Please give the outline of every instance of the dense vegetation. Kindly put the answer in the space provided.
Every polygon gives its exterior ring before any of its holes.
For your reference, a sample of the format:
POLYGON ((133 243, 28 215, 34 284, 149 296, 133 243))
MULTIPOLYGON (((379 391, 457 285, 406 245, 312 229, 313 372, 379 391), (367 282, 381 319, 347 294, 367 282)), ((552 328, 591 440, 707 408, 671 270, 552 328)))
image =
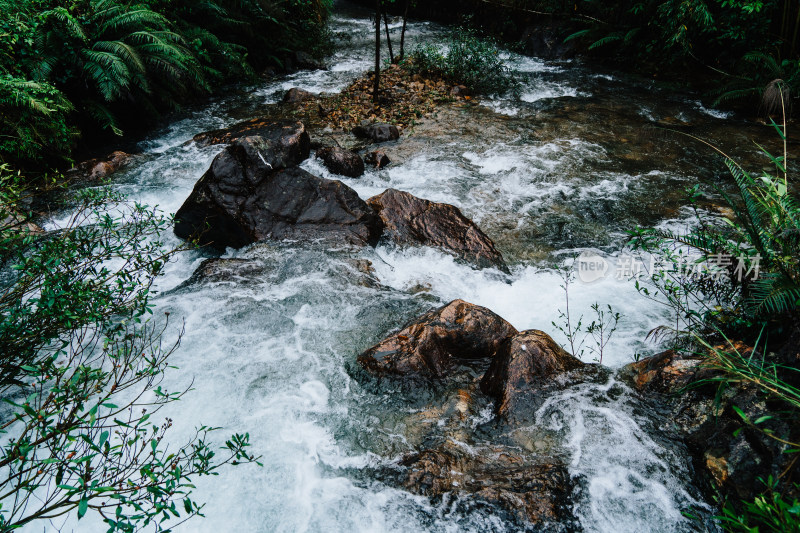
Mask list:
MULTIPOLYGON (((569 42, 578 53, 588 54, 597 59, 614 60, 628 68, 635 68, 646 74, 701 82, 721 103, 744 98, 748 105, 757 104, 773 80, 781 79, 788 95, 800 95, 800 68, 798 64, 800 45, 800 4, 790 0, 623 0, 615 3, 598 0, 431 0, 411 4, 412 15, 434 17, 452 22, 467 19, 469 23, 527 52, 536 53, 543 52, 536 36, 542 28, 548 33, 547 39, 553 42, 569 42)), ((780 103, 773 92, 767 103, 770 111, 777 111, 780 103)), ((406 7, 403 1, 389 4, 399 14, 406 7)))
MULTIPOLYGON (((786 124, 771 122, 784 144, 783 155, 776 156, 762 149, 765 156, 774 166, 774 173, 753 174, 720 151, 739 190, 736 196, 722 195, 735 216, 724 222, 695 208, 695 226, 687 234, 654 228, 633 230, 631 241, 634 248, 652 255, 654 260, 644 280, 637 281, 637 287, 643 295, 670 308, 674 315, 673 326, 664 326, 654 333, 672 343, 675 349, 700 355, 704 367, 714 373, 694 385, 712 384, 722 389, 743 384, 756 387, 764 403, 764 413, 753 420, 733 405, 744 426, 763 433, 783 446, 785 454, 800 454, 797 419, 800 408, 800 373, 795 356, 800 334, 800 205, 790 171, 786 124), (763 424, 773 420, 787 421, 788 433, 778 433, 763 424), (742 340, 754 348, 750 354, 743 354, 732 339, 742 340)), ((727 500, 723 509, 722 525, 730 531, 800 531, 800 486, 787 474, 794 461, 782 476, 762 480, 764 493, 750 501, 727 500)), ((696 185, 689 190, 688 202, 695 207, 702 193, 696 185)))
POLYGON ((411 55, 410 69, 425 75, 436 75, 457 84, 463 84, 475 93, 488 94, 503 94, 517 89, 519 84, 510 68, 506 64, 497 45, 492 40, 481 38, 471 29, 460 29, 451 33, 444 52, 436 45, 427 45, 416 48, 411 55))
POLYGON ((228 82, 249 78, 268 65, 280 66, 295 51, 321 52, 325 44, 325 23, 330 2, 326 0, 244 0, 206 0, 202 2, 161 0, 124 1, 116 0, 73 0, 67 3, 50 0, 0 0, 0 129, 0 162, 29 166, 35 163, 46 167, 69 157, 81 138, 90 139, 109 132, 120 136, 128 128, 140 128, 151 119, 228 82))

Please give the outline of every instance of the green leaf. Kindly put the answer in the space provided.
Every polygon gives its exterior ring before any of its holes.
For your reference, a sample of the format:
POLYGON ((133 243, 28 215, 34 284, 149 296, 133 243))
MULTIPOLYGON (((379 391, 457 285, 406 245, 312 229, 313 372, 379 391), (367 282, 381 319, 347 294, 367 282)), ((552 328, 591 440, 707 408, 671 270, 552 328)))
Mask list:
POLYGON ((78 510, 78 519, 81 519, 86 513, 88 509, 88 500, 85 495, 80 501, 79 503, 78 510))

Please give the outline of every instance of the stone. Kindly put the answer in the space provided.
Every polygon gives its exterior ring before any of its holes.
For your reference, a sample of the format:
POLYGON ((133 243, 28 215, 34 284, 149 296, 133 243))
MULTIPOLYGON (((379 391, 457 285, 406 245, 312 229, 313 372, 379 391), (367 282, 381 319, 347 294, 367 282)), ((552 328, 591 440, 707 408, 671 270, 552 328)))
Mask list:
POLYGON ((368 153, 364 157, 364 162, 371 167, 375 169, 380 169, 385 167, 391 162, 389 158, 384 151, 380 150, 376 150, 368 153))
POLYGON ((539 387, 548 383, 553 376, 583 367, 584 363, 567 352, 545 333, 538 330, 527 330, 506 339, 498 349, 481 381, 481 391, 496 399, 496 411, 499 416, 506 416, 514 411, 519 404, 529 404, 530 396, 539 392, 539 387))
POLYGON ((459 209, 451 205, 418 198, 408 193, 390 189, 366 201, 379 214, 385 226, 384 237, 400 245, 420 245, 437 247, 453 254, 457 257, 481 268, 494 267, 506 272, 508 271, 502 256, 489 237, 484 234, 479 227, 461 213, 459 209))
POLYGON ((462 85, 457 85, 452 87, 450 91, 450 95, 456 97, 462 97, 460 98, 471 96, 471 92, 466 86, 462 85))
POLYGON ((192 141, 201 147, 219 144, 228 144, 242 138, 250 136, 258 136, 268 141, 299 145, 303 151, 310 150, 310 140, 309 135, 303 123, 298 121, 281 120, 277 121, 265 117, 261 117, 238 123, 230 127, 202 133, 195 136, 192 141))
POLYGON ((311 93, 302 89, 296 88, 290 88, 286 93, 283 99, 283 103, 301 103, 315 98, 315 96, 311 93))
POLYGON ((365 171, 365 167, 364 162, 359 155, 354 152, 338 147, 325 147, 317 150, 316 157, 320 159, 329 171, 335 174, 343 175, 348 177, 355 178, 362 176, 365 171))
POLYGON ((227 246, 238 248, 262 240, 322 240, 335 244, 375 244, 382 230, 380 219, 354 191, 339 181, 319 178, 295 166, 309 155, 308 135, 301 141, 290 128, 286 136, 273 141, 257 137, 247 137, 236 141, 219 154, 176 214, 175 234, 182 238, 195 238, 200 245, 211 245, 223 251, 227 246))
POLYGON ((370 140, 375 143, 380 143, 397 140, 400 136, 400 132, 397 126, 388 124, 376 124, 362 123, 361 125, 354 128, 352 132, 356 137, 370 140))
POLYGON ((366 370, 379 375, 388 375, 435 378, 443 378, 457 366, 480 360, 491 360, 503 340, 518 332, 508 322, 488 309, 460 300, 454 300, 446 305, 422 315, 400 331, 390 336, 360 355, 358 361, 366 370))
POLYGON ((495 445, 480 448, 474 451, 449 441, 438 447, 411 454, 401 459, 401 465, 407 468, 401 480, 402 485, 411 492, 437 499, 449 494, 479 502, 485 502, 510 512, 522 524, 536 524, 543 525, 549 522, 565 523, 572 520, 571 501, 573 486, 567 467, 558 459, 543 457, 533 460, 521 456, 515 448, 495 445))

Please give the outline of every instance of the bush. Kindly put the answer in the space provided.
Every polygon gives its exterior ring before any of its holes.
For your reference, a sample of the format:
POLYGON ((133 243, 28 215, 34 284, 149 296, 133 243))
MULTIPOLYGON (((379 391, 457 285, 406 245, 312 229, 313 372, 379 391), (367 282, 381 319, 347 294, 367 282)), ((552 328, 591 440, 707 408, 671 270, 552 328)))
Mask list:
POLYGON ((495 43, 489 40, 480 38, 474 31, 467 29, 460 29, 452 33, 446 44, 446 50, 444 54, 439 47, 432 45, 417 47, 411 54, 411 69, 425 75, 434 75, 443 77, 452 83, 465 85, 474 92, 486 94, 502 94, 518 90, 519 82, 500 56, 500 51, 495 43))
POLYGON ((45 235, 35 232, 26 224, 24 178, 0 166, 0 346, 0 395, 8 406, 2 417, 0 453, 0 530, 7 531, 33 522, 75 512, 80 519, 90 510, 99 513, 111 531, 132 531, 148 525, 162 531, 173 518, 182 520, 200 513, 203 506, 191 499, 191 476, 213 475, 225 464, 257 461, 248 451, 248 435, 233 435, 224 445, 225 454, 219 458, 207 438, 216 429, 200 425, 193 439, 173 450, 164 441, 172 422, 168 419, 158 424, 151 418, 162 406, 178 400, 188 391, 169 391, 160 386, 176 343, 164 346, 161 338, 170 320, 153 320, 149 289, 175 250, 165 250, 159 237, 171 222, 143 205, 133 204, 102 188, 79 193, 79 207, 66 225, 45 235))
MULTIPOLYGON (((707 333, 717 328, 732 334, 782 322, 790 322, 789 317, 800 307, 800 207, 789 179, 786 131, 773 122, 773 126, 784 143, 784 155, 776 157, 762 149, 767 158, 774 164, 777 173, 755 177, 726 155, 725 161, 738 188, 738 198, 722 195, 737 217, 722 227, 696 210, 696 228, 686 234, 654 229, 637 229, 632 234, 631 242, 634 248, 656 255, 662 268, 650 274, 649 285, 638 285, 642 293, 672 307, 689 330, 707 333), (692 267, 689 272, 686 267, 690 262, 692 267)), ((700 193, 696 187, 690 191, 689 200, 695 206, 700 193)))
POLYGON ((87 135, 107 130, 121 136, 126 128, 143 126, 156 117, 227 82, 253 78, 254 71, 270 64, 280 65, 283 59, 296 50, 322 50, 326 41, 326 23, 331 0, 211 0, 200 2, 185 0, 73 0, 65 3, 52 0, 0 0, 0 109, 3 125, 11 124, 16 134, 0 139, 0 162, 12 162, 25 165, 38 162, 53 163, 70 155, 76 129, 87 135))

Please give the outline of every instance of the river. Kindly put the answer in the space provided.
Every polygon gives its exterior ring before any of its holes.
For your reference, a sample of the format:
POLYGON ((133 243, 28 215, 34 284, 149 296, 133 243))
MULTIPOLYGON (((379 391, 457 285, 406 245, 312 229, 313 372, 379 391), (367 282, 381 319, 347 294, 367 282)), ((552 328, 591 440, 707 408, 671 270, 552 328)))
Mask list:
MULTIPOLYGON (((428 248, 332 250, 310 245, 275 243, 228 251, 224 257, 250 258, 265 266, 262 275, 214 283, 186 282, 210 252, 194 251, 181 254, 157 283, 156 310, 185 320, 185 332, 167 381, 172 390, 192 383, 193 392, 161 413, 174 419, 172 438, 179 443, 199 423, 223 427, 225 432, 248 432, 264 466, 232 467, 213 479, 197 479, 196 499, 206 502, 205 515, 175 529, 184 532, 250 532, 515 531, 520 527, 489 508, 455 498, 436 501, 398 489, 384 472, 396 469, 400 458, 420 445, 418 431, 408 423, 432 398, 407 398, 401 388, 374 384, 356 370, 355 356, 419 313, 457 298, 488 307, 520 329, 538 328, 565 342, 555 327, 565 296, 557 267, 584 250, 599 254, 612 261, 624 251, 626 232, 638 224, 682 227, 691 218, 681 192, 693 183, 727 186, 723 168, 707 147, 686 137, 654 131, 647 126, 666 119, 690 123, 694 134, 750 159, 756 151, 746 139, 763 133, 760 128, 703 106, 698 97, 672 85, 593 68, 579 62, 550 62, 509 54, 507 60, 520 74, 524 85, 520 98, 486 99, 477 105, 447 107, 410 132, 390 150, 394 164, 358 179, 341 179, 365 198, 391 187, 425 198, 454 204, 482 227, 503 252, 512 273, 474 269, 428 248), (365 283, 353 259, 371 260, 378 283, 365 283)), ((711 526, 685 518, 682 511, 708 512, 683 446, 669 438, 669 423, 611 376, 607 381, 570 388, 549 399, 539 410, 535 426, 519 432, 548 432, 555 440, 554 449, 565 458, 576 485, 573 529, 604 533, 701 531, 711 526)), ((188 141, 198 133, 253 117, 279 102, 286 89, 296 86, 316 93, 338 91, 370 67, 372 30, 366 11, 340 4, 331 24, 339 45, 326 70, 306 71, 235 89, 203 106, 188 111, 139 144, 144 155, 115 177, 114 187, 137 200, 174 214, 221 147, 201 148, 188 141)), ((590 318, 595 301, 625 314, 602 362, 614 370, 659 348, 644 341, 649 330, 670 320, 668 312, 639 295, 632 283, 616 277, 613 267, 605 280, 570 285, 571 312, 590 318)), ((411 44, 443 38, 446 29, 429 22, 411 22, 408 37, 411 44)), ((103 525, 84 521, 52 524, 66 531, 104 531, 103 525)), ((318 176, 332 177, 313 157, 301 165, 318 176)), ((470 413, 471 424, 482 424, 492 416, 485 406, 470 413)))

